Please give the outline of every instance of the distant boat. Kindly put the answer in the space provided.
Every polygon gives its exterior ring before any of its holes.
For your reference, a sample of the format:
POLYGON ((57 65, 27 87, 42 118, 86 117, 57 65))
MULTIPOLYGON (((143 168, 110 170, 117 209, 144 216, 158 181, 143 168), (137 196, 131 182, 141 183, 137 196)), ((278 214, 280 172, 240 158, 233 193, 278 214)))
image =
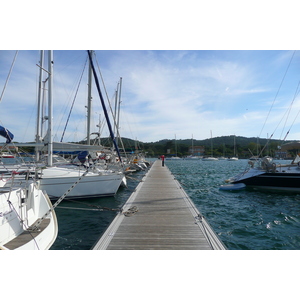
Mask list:
POLYGON ((203 161, 218 161, 218 158, 213 157, 213 147, 212 134, 212 130, 211 133, 211 152, 212 156, 202 158, 203 161))
POLYGON ((195 156, 191 155, 184 158, 186 160, 198 160, 201 158, 199 156, 195 156))
POLYGON ((226 160, 231 161, 235 161, 239 160, 238 157, 230 157, 226 160))
POLYGON ((238 159, 238 157, 236 155, 236 146, 235 135, 234 137, 234 156, 232 157, 230 157, 226 160, 231 161, 237 161, 238 159))
POLYGON ((206 157, 202 158, 202 161, 218 161, 218 158, 214 157, 206 157))
POLYGON ((173 156, 171 157, 167 157, 164 159, 169 160, 181 160, 181 158, 177 156, 173 156))
POLYGON ((11 154, 6 152, 2 152, 1 154, 0 152, 0 158, 15 158, 15 156, 11 154))

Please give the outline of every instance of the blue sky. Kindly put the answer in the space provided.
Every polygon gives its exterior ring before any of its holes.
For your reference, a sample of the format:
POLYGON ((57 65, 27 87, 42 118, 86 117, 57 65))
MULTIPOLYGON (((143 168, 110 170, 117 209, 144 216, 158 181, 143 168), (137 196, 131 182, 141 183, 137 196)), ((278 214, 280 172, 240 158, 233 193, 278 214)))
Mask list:
MULTIPOLYGON (((96 56, 106 87, 108 98, 112 101, 118 80, 122 76, 122 97, 120 121, 120 132, 122 136, 146 142, 153 142, 163 139, 186 139, 193 137, 197 139, 209 139, 211 130, 213 136, 236 135, 251 137, 255 136, 266 137, 274 133, 274 138, 282 138, 293 123, 288 139, 300 139, 300 118, 295 118, 300 108, 299 96, 294 98, 300 77, 299 68, 300 52, 288 51, 204 50, 171 50, 167 51, 125 50, 96 51, 96 56), (287 69, 287 73, 282 84, 281 83, 287 69)), ((18 54, 12 73, 0 105, 0 124, 14 133, 16 141, 21 142, 34 140, 36 117, 37 87, 39 50, 20 50, 18 54)), ((55 141, 60 139, 87 55, 85 50, 54 51, 54 127, 55 141)), ((85 137, 86 125, 87 76, 84 75, 69 123, 64 141, 78 141, 85 137)), ((0 86, 2 90, 16 51, 2 50, 0 54, 0 86)), ((93 88, 93 110, 92 131, 97 131, 99 116, 103 122, 104 117, 97 92, 93 88)), ((108 130, 103 127, 102 136, 108 136, 108 130)))

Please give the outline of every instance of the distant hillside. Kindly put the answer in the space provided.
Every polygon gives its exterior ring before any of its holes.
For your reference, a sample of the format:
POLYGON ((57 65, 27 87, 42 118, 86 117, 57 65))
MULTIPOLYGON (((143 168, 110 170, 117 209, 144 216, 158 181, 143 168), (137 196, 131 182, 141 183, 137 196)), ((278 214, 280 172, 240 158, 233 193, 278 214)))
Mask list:
MULTIPOLYGON (((141 146, 142 145, 164 145, 171 142, 175 144, 175 139, 168 139, 160 140, 156 142, 152 142, 144 143, 140 141, 136 141, 129 138, 122 138, 123 144, 130 147, 135 147, 135 145, 141 146)), ((251 143, 259 144, 261 145, 265 145, 268 139, 264 138, 250 137, 250 138, 239 136, 235 136, 235 144, 244 147, 251 143)), ((190 146, 193 144, 194 146, 211 146, 211 139, 197 140, 193 139, 193 143, 191 139, 183 139, 185 140, 180 139, 176 140, 176 143, 185 145, 190 146)), ((213 146, 219 147, 225 145, 234 145, 234 135, 226 136, 212 138, 213 146)), ((101 138, 101 142, 103 145, 107 145, 111 144, 111 139, 107 137, 108 138, 101 138)), ((269 142, 275 142, 281 144, 282 142, 281 140, 273 139, 269 142)), ((283 143, 293 142, 296 140, 288 140, 283 143)))
MULTIPOLYGON (((149 156, 156 156, 164 154, 168 152, 172 155, 176 154, 179 156, 185 156, 190 154, 189 149, 192 145, 197 146, 203 146, 205 149, 205 155, 223 156, 221 155, 231 156, 235 153, 240 157, 248 158, 253 155, 257 155, 264 148, 264 155, 275 155, 275 153, 278 149, 278 146, 282 145, 282 140, 271 140, 266 148, 265 146, 268 140, 265 138, 261 138, 253 137, 249 138, 240 136, 235 137, 232 135, 230 136, 215 137, 211 139, 199 140, 183 139, 185 140, 166 139, 155 142, 145 143, 126 138, 122 138, 124 146, 127 152, 137 150, 135 149, 143 150, 148 153, 149 156), (213 145, 213 153, 211 153, 211 141, 213 145), (235 140, 235 150, 234 147, 234 138, 235 140)), ((104 145, 110 145, 111 143, 110 138, 101 139, 101 143, 104 145)), ((291 140, 283 142, 285 143, 292 142, 291 140)))
MULTIPOLYGON (((265 138, 257 139, 255 136, 250 138, 238 136, 235 137, 232 135, 230 136, 215 137, 211 139, 199 140, 183 139, 185 140, 166 139, 155 142, 145 143, 127 138, 122 138, 122 144, 118 139, 118 144, 121 149, 123 144, 126 152, 133 152, 136 150, 141 150, 147 153, 148 156, 156 157, 163 154, 183 156, 191 155, 190 148, 192 145, 197 146, 204 146, 204 155, 223 156, 232 156, 236 154, 241 158, 248 158, 259 153, 263 150, 263 155, 275 156, 276 152, 278 152, 278 147, 283 144, 281 140, 270 140, 270 141, 266 148, 267 139, 265 138), (211 153, 211 142, 213 145, 213 153, 211 153), (235 148, 234 145, 234 138, 235 140, 235 148)), ((110 138, 106 137, 107 138, 101 138, 101 143, 103 146, 112 147, 112 143, 110 138)), ((33 147, 27 147, 26 152, 34 151, 33 147)), ((78 143, 86 144, 86 141, 82 141, 78 143)), ((290 140, 283 143, 294 142, 294 141, 290 140)), ((295 154, 296 150, 289 152, 295 154)), ((94 140, 91 140, 91 144, 93 144, 94 140)))
MULTIPOLYGON (((218 146, 229 145, 234 145, 234 136, 233 135, 229 136, 215 137, 211 139, 199 140, 193 140, 193 145, 196 146, 201 146, 210 147, 211 145, 211 141, 212 139, 213 146, 220 147, 218 146)), ((240 136, 236 136, 235 141, 236 145, 238 145, 242 147, 246 147, 248 144, 253 143, 257 144, 264 145, 266 144, 267 140, 266 138, 262 138, 258 139, 257 137, 251 137, 249 138, 240 136)), ((175 141, 178 144, 182 144, 190 146, 192 145, 192 140, 190 139, 186 139, 182 140, 180 139, 175 141)), ((164 139, 157 142, 151 143, 144 143, 146 144, 161 145, 166 144, 166 143, 171 141, 175 142, 174 138, 173 140, 164 139)), ((271 142, 283 143, 282 142, 281 140, 276 140, 272 139, 271 142)), ((292 141, 285 141, 285 143, 290 142, 292 141)))

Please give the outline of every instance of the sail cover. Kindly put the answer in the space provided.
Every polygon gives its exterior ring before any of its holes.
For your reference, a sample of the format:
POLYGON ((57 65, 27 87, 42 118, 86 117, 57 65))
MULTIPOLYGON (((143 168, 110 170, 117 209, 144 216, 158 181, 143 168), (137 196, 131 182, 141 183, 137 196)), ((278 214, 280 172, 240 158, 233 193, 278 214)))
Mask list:
POLYGON ((5 128, 1 126, 0 127, 0 135, 5 138, 6 138, 6 143, 10 143, 13 140, 14 136, 10 131, 5 128))

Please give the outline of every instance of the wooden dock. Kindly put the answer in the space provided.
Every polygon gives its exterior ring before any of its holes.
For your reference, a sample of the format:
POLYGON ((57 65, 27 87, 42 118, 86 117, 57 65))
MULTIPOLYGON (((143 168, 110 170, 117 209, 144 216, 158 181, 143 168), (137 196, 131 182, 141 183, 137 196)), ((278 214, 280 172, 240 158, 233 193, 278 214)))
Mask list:
POLYGON ((122 211, 115 218, 111 224, 99 240, 92 249, 97 250, 182 250, 222 250, 226 249, 223 244, 207 222, 194 205, 192 201, 178 182, 166 166, 161 167, 161 161, 157 160, 149 170, 125 204, 122 211))

